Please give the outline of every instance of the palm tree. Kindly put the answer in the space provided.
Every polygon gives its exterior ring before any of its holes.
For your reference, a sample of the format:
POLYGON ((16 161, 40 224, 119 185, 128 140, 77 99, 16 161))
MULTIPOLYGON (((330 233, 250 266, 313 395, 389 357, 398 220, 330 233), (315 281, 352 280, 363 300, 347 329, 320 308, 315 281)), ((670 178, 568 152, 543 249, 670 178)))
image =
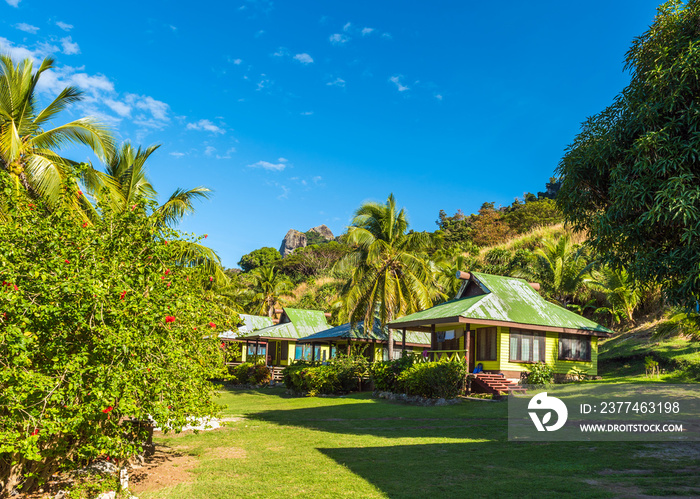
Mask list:
MULTIPOLYGON (((161 145, 152 145, 145 149, 140 148, 136 149, 127 141, 109 158, 106 167, 106 172, 113 181, 114 189, 103 194, 107 199, 112 209, 118 212, 128 211, 134 204, 144 201, 149 202, 155 202, 157 198, 157 192, 147 177, 145 162, 161 145)), ((206 199, 210 197, 211 190, 205 187, 201 186, 188 190, 178 188, 165 203, 154 210, 167 225, 175 225, 186 215, 194 212, 193 201, 197 199, 206 199)))
POLYGON ((584 276, 589 268, 583 249, 578 247, 572 240, 568 233, 555 240, 546 239, 541 242, 542 246, 534 251, 536 258, 535 265, 521 270, 517 275, 535 280, 541 279, 545 290, 549 291, 554 299, 565 306, 571 302, 582 286, 584 276))
POLYGON ((266 265, 253 270, 249 273, 253 279, 251 305, 253 309, 253 313, 257 313, 273 317, 278 303, 281 296, 290 291, 292 284, 288 277, 280 272, 274 265, 266 265))
MULTIPOLYGON (((129 142, 125 142, 108 159, 106 166, 106 176, 110 180, 97 191, 90 191, 95 197, 103 202, 113 211, 117 213, 126 212, 139 203, 156 203, 157 193, 147 176, 146 161, 161 145, 152 145, 145 149, 133 147, 129 142)), ((198 199, 208 199, 211 193, 210 189, 201 186, 188 190, 177 188, 165 203, 155 208, 150 216, 155 226, 175 226, 186 214, 194 213, 194 201, 198 199)), ((223 272, 219 256, 210 248, 192 241, 176 240, 171 242, 180 252, 180 260, 182 264, 203 266, 210 275, 216 276, 216 281, 224 284, 229 281, 223 272)))
POLYGON ((618 316, 624 314, 630 323, 634 324, 633 314, 641 302, 642 296, 642 289, 638 286, 625 268, 615 269, 603 265, 600 269, 592 271, 589 275, 584 278, 584 282, 592 289, 601 292, 605 295, 610 307, 604 307, 598 310, 610 312, 614 319, 618 316))
POLYGON ((55 128, 48 128, 51 122, 60 112, 82 99, 82 93, 76 87, 66 87, 45 109, 38 109, 35 91, 41 75, 53 67, 53 60, 48 58, 43 60, 38 69, 34 72, 32 60, 26 59, 16 65, 9 56, 0 56, 0 168, 8 172, 14 181, 16 192, 23 193, 31 198, 44 200, 50 209, 62 204, 80 212, 84 218, 94 215, 94 207, 82 194, 75 180, 76 174, 85 187, 96 191, 109 182, 108 178, 88 165, 81 165, 60 155, 58 151, 64 146, 74 144, 87 145, 101 160, 106 158, 114 152, 114 140, 108 128, 96 120, 88 117, 75 120, 55 128))
MULTIPOLYGON (((409 225, 404 208, 397 212, 395 197, 391 193, 385 205, 372 202, 364 203, 356 212, 348 232, 347 243, 355 248, 338 263, 338 270, 352 269, 352 276, 345 289, 345 307, 347 316, 352 324, 363 320, 365 324, 372 324, 376 315, 383 327, 394 318, 428 308, 440 294, 436 287, 433 275, 425 257, 425 252, 433 241, 428 233, 407 233, 409 225)), ((389 357, 393 359, 393 331, 389 329, 389 357)))

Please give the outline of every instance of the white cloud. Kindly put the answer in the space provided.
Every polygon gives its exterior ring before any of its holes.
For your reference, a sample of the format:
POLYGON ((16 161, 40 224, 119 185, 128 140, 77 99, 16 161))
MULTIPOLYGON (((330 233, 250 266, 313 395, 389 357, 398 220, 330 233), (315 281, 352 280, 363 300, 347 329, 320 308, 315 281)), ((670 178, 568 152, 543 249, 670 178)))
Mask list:
POLYGON ((185 129, 190 130, 207 131, 216 134, 222 134, 226 133, 224 129, 220 128, 209 120, 205 119, 202 119, 194 123, 188 123, 185 129))
POLYGON ((178 152, 170 152, 169 154, 174 157, 178 159, 186 155, 184 154, 186 153, 178 152))
POLYGON ((169 110, 169 106, 166 102, 159 101, 149 96, 141 96, 134 94, 126 94, 126 102, 137 108, 150 113, 155 120, 162 121, 170 121, 168 114, 169 110))
POLYGON ((77 43, 72 42, 72 38, 69 36, 63 38, 60 40, 62 45, 63 51, 64 54, 69 55, 80 54, 80 49, 77 43))
POLYGON ((300 115, 305 116, 309 116, 314 114, 314 112, 312 111, 304 111, 306 112, 301 112, 300 115))
POLYGON ((314 176, 312 179, 314 183, 319 183, 322 179, 322 177, 320 176, 314 176))
POLYGON ((348 42, 351 38, 343 34, 337 33, 332 35, 331 35, 329 39, 331 43, 338 45, 341 45, 348 42))
POLYGON ((349 32, 352 27, 352 24, 349 22, 343 26, 343 30, 346 32, 349 32))
POLYGON ((288 161, 289 160, 283 157, 279 157, 281 158, 278 158, 278 162, 283 163, 287 163, 288 161))
POLYGON ((14 7, 18 7, 19 4, 21 0, 6 0, 6 3, 11 6, 14 7))
POLYGON ((389 39, 389 40, 393 38, 391 34, 386 32, 385 32, 383 33, 382 33, 381 37, 385 39, 389 39))
POLYGON ((271 55, 274 57, 285 57, 289 55, 290 55, 289 50, 284 47, 281 47, 277 49, 278 50, 271 55))
POLYGON ((97 91, 114 92, 114 84, 105 76, 100 74, 94 75, 89 75, 86 73, 76 73, 70 76, 70 84, 80 87, 83 91, 91 93, 96 93, 97 91))
POLYGON ((174 32, 175 32, 179 29, 177 27, 173 25, 169 25, 169 28, 174 32))
POLYGON ((70 24, 62 22, 63 21, 59 21, 55 23, 59 28, 65 31, 70 31, 74 26, 70 24))
POLYGON ((435 94, 435 98, 438 100, 442 101, 443 100, 443 96, 440 94, 435 94))
POLYGON ((215 151, 216 153, 216 148, 212 146, 207 146, 205 149, 204 154, 207 156, 211 156, 215 151))
POLYGON ((225 155, 216 155, 216 159, 230 159, 232 154, 236 152, 236 148, 235 147, 231 147, 226 151, 225 155))
POLYGON ((345 80, 342 79, 338 77, 339 78, 335 78, 335 80, 327 82, 326 85, 329 86, 345 87, 345 80))
POLYGON ((230 60, 231 63, 235 65, 240 65, 242 63, 242 59, 238 58, 236 59, 230 60))
POLYGON ((361 34, 364 36, 370 35, 371 33, 375 31, 375 29, 373 28, 365 27, 361 30, 361 34))
POLYGON ((14 45, 14 43, 7 39, 0 36, 0 52, 7 54, 16 61, 22 60, 28 58, 35 62, 42 56, 36 51, 29 50, 28 48, 14 45))
POLYGON ((399 92, 401 92, 409 90, 409 87, 402 84, 401 81, 402 76, 393 76, 389 78, 389 82, 390 81, 396 85, 399 92))
POLYGON ((273 163, 261 160, 253 164, 247 165, 248 167, 253 168, 261 168, 265 170, 272 171, 282 171, 288 166, 285 162, 273 163))
POLYGON ((262 90, 271 86, 274 82, 268 78, 267 78, 265 74, 261 74, 261 80, 258 82, 256 90, 258 91, 262 90))
POLYGON ((107 99, 104 101, 106 105, 120 116, 125 117, 130 116, 131 112, 131 106, 128 105, 122 102, 111 99, 107 99))
POLYGON ((305 53, 301 53, 294 56, 294 59, 306 65, 306 64, 310 64, 314 62, 312 57, 309 54, 305 53))
POLYGON ((14 27, 19 30, 22 31, 32 34, 36 34, 39 30, 40 28, 23 22, 15 25, 14 27))

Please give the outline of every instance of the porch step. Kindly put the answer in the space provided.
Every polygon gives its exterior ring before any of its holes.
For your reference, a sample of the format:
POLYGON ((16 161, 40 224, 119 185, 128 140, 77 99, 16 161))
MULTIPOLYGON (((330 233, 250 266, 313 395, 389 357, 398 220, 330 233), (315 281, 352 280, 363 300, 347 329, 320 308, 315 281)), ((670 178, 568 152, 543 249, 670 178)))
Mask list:
POLYGON ((282 372, 284 368, 283 367, 273 366, 268 367, 270 368, 272 376, 271 381, 274 382, 282 382, 283 380, 283 376, 282 372))
POLYGON ((473 388, 474 392, 489 393, 496 395, 500 395, 512 393, 525 393, 526 389, 514 382, 506 379, 503 374, 497 373, 478 373, 473 381, 473 388))

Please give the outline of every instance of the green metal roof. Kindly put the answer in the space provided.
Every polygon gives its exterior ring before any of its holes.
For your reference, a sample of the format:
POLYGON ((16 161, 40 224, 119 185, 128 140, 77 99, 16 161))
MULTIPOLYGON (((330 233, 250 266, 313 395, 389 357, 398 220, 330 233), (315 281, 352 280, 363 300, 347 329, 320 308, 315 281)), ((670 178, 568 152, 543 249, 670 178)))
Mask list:
POLYGON ((279 324, 273 325, 256 331, 243 337, 247 338, 277 338, 298 339, 324 330, 330 328, 323 311, 285 308, 279 324))
POLYGON ((472 272, 470 280, 480 287, 483 294, 456 299, 404 317, 390 323, 391 328, 400 327, 407 323, 413 324, 418 321, 429 325, 431 320, 436 320, 461 317, 478 322, 479 320, 507 322, 528 325, 544 326, 601 333, 613 333, 610 330, 569 310, 547 301, 526 282, 522 279, 472 272))
POLYGON ((239 316, 243 321, 243 325, 237 327, 237 332, 229 331, 221 333, 219 337, 223 339, 235 339, 252 333, 258 330, 274 325, 273 319, 266 316, 260 316, 245 314, 239 314, 239 316))
MULTIPOLYGON (((299 341, 305 343, 319 340, 328 341, 332 339, 339 340, 355 339, 372 340, 383 342, 388 342, 388 327, 382 329, 379 319, 375 319, 373 330, 365 334, 364 321, 358 322, 354 328, 348 323, 319 332, 303 338, 299 341)), ((406 331, 406 343, 420 344, 428 346, 431 344, 430 333, 411 331, 406 331)), ((401 334, 394 334, 394 342, 402 340, 401 334)))

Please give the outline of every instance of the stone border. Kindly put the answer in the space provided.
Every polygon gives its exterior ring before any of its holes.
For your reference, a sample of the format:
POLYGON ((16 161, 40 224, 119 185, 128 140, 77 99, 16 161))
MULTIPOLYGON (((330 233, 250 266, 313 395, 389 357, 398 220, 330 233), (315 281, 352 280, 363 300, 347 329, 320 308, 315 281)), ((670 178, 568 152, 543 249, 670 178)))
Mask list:
POLYGON ((381 391, 373 391, 373 397, 404 402, 412 405, 427 406, 440 406, 458 404, 462 402, 461 398, 443 399, 445 398, 434 399, 417 396, 409 396, 406 394, 399 394, 391 392, 381 391))

